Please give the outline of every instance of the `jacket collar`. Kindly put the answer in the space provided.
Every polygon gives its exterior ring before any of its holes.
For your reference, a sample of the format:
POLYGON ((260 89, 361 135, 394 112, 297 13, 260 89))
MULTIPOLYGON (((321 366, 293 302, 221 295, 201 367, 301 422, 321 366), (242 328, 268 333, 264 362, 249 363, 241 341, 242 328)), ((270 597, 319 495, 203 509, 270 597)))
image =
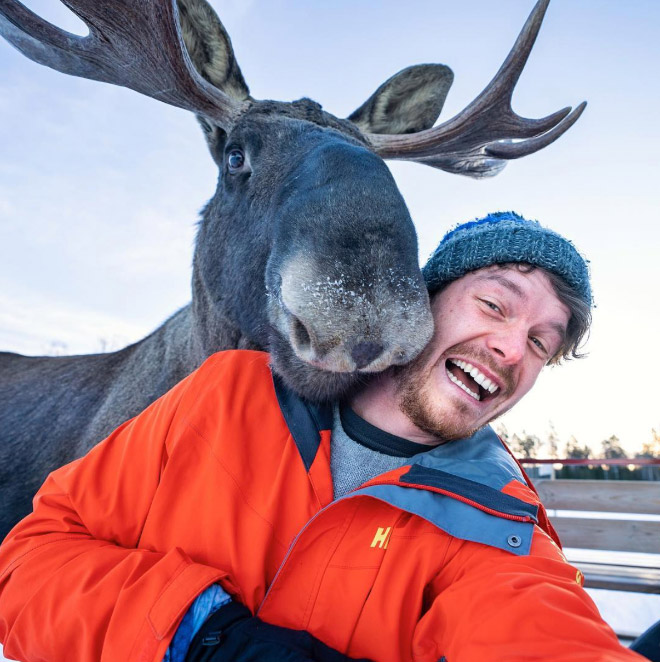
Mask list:
POLYGON ((298 449, 306 469, 308 472, 313 463, 321 443, 321 431, 331 429, 333 420, 332 405, 328 404, 317 405, 300 397, 288 388, 279 376, 273 373, 273 380, 276 396, 283 416, 298 449))
MULTIPOLYGON (((465 500, 508 515, 536 518, 537 507, 501 492, 502 488, 513 480, 527 483, 517 463, 490 426, 486 426, 470 437, 441 445, 411 458, 409 470, 398 477, 398 483, 403 487, 416 487, 461 498, 465 500)), ((317 405, 302 398, 289 389, 278 375, 273 374, 273 382, 279 406, 305 466, 308 472, 313 463, 321 443, 321 431, 331 430, 333 419, 332 404, 317 405)))

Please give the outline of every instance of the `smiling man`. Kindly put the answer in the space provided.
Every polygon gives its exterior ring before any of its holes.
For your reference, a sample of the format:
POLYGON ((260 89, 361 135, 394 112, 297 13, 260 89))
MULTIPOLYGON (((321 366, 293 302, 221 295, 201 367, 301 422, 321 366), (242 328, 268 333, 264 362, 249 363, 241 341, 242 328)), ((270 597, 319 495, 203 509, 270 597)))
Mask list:
POLYGON ((435 328, 434 337, 422 354, 409 365, 389 371, 368 386, 353 399, 352 407, 366 418, 375 417, 381 426, 409 439, 432 445, 469 436, 510 409, 531 389, 543 367, 550 363, 557 363, 562 356, 578 356, 577 350, 590 324, 590 295, 588 274, 584 263, 564 264, 565 274, 550 271, 552 258, 557 269, 557 254, 563 250, 569 258, 577 256, 577 251, 558 235, 509 213, 492 215, 481 221, 469 223, 449 233, 425 268, 425 275, 431 296, 435 328), (499 247, 500 260, 509 260, 521 256, 530 261, 493 263, 488 246, 491 242, 499 247), (526 256, 523 243, 544 242, 543 252, 535 258, 533 250, 526 256), (448 268, 451 257, 459 253, 466 263, 448 268), (506 237, 517 230, 510 240, 506 237))
POLYGON ((424 270, 436 326, 432 342, 412 364, 380 375, 345 403, 316 406, 291 393, 271 371, 266 353, 239 351, 215 354, 197 371, 79 460, 53 473, 36 496, 34 513, 17 525, 0 548, 0 637, 7 655, 23 660, 185 662, 336 662, 358 658, 386 662, 572 661, 609 662, 642 659, 619 643, 583 589, 581 572, 567 563, 541 503, 515 459, 486 424, 525 396, 545 365, 576 355, 590 321, 591 294, 586 263, 568 240, 514 214, 503 213, 460 226, 445 237, 424 270))

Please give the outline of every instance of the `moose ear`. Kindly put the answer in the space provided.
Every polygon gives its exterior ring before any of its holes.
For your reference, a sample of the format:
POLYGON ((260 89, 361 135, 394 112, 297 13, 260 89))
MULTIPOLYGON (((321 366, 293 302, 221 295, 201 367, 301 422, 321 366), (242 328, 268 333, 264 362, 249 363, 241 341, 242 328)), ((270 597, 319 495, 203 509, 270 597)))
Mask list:
POLYGON ((192 62, 200 75, 223 92, 236 100, 242 101, 249 98, 249 90, 237 63, 235 57, 229 36, 215 12, 205 0, 177 0, 181 29, 185 45, 192 62))
MULTIPOLYGON (((249 99, 249 90, 235 57, 229 36, 215 12, 205 0, 177 0, 182 35, 189 55, 197 71, 209 82, 231 97, 241 101, 249 99)), ((197 119, 202 129, 212 157, 218 166, 221 167, 227 134, 222 128, 201 115, 197 115, 197 119)))
POLYGON ((423 64, 409 67, 399 72, 384 82, 368 100, 348 117, 363 132, 383 134, 401 134, 414 133, 432 127, 441 111, 454 76, 452 71, 448 66, 437 64, 423 64))

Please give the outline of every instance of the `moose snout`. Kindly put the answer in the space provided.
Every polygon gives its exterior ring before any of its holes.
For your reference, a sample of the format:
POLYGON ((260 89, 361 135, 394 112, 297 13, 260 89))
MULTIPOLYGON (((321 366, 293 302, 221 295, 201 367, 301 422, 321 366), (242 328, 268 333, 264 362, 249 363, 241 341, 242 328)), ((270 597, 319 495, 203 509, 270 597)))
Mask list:
POLYGON ((428 339, 426 334, 420 337, 418 328, 415 334, 411 333, 407 337, 389 333, 389 327, 383 323, 360 323, 360 319, 342 320, 341 311, 335 311, 338 319, 331 321, 332 315, 306 319, 303 316, 284 311, 287 321, 284 335, 296 356, 306 363, 319 369, 332 372, 379 372, 390 366, 404 363, 412 359, 423 347, 428 339))
POLYGON ((299 360, 316 369, 335 373, 378 372, 390 366, 408 362, 418 354, 430 339, 433 328, 425 287, 416 287, 411 278, 393 279, 391 272, 358 279, 347 276, 348 268, 343 268, 339 274, 322 270, 312 261, 303 257, 288 262, 281 271, 277 296, 271 297, 270 321, 299 360))

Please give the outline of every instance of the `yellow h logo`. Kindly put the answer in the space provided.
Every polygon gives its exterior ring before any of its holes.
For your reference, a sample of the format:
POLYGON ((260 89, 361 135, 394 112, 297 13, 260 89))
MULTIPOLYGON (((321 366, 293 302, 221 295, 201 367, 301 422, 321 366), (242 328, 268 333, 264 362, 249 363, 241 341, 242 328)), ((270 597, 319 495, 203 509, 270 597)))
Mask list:
POLYGON ((377 531, 370 546, 373 548, 377 546, 382 549, 387 549, 389 543, 389 539, 391 534, 391 527, 384 528, 378 527, 377 531))

